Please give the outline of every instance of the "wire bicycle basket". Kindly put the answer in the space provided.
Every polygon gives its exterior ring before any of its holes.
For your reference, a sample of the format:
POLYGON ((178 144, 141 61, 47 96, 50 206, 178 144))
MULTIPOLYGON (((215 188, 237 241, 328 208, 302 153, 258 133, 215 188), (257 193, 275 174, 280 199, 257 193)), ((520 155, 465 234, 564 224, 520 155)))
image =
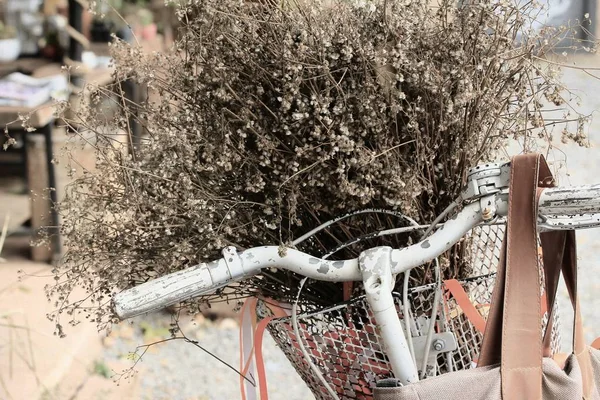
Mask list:
MULTIPOLYGON (((297 321, 300 337, 295 336, 291 317, 273 319, 266 328, 318 400, 327 400, 331 398, 326 389, 312 371, 300 348, 299 339, 307 351, 312 363, 318 368, 341 399, 371 399, 376 381, 392 377, 391 368, 380 338, 375 320, 363 295, 344 303, 322 309, 306 306, 299 306, 297 321)), ((452 346, 442 340, 430 344, 427 370, 423 374, 427 377, 442 374, 446 372, 473 368, 476 363, 483 336, 444 285, 439 306, 440 311, 434 321, 436 334, 451 333, 454 342, 452 346)), ((472 244, 469 259, 472 273, 470 277, 459 280, 460 285, 483 319, 487 318, 504 231, 504 225, 487 225, 474 228, 469 236, 472 244)), ((410 329, 415 348, 424 343, 431 323, 431 316, 437 287, 435 283, 412 288, 408 290, 410 329)), ((551 349, 556 352, 560 343, 558 311, 553 316, 551 349)), ((404 327, 405 323, 401 294, 394 293, 397 310, 404 327)), ((541 323, 547 325, 547 313, 541 319, 541 323)), ((421 366, 422 360, 417 360, 417 365, 421 366)))

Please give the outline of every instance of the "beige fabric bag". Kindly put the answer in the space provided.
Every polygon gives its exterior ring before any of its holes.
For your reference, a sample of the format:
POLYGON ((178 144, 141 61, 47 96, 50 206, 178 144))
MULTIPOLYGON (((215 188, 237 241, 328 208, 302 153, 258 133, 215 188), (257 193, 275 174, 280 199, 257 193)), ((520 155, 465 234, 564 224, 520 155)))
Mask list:
POLYGON ((600 400, 600 352, 584 345, 583 328, 577 297, 577 276, 575 235, 573 231, 556 231, 541 234, 547 298, 551 311, 555 298, 561 269, 575 310, 573 352, 567 359, 563 369, 549 355, 549 329, 543 334, 539 317, 541 309, 541 297, 539 286, 541 279, 537 256, 537 199, 542 187, 547 187, 553 178, 542 156, 529 153, 512 159, 507 229, 480 356, 478 368, 450 373, 403 387, 393 388, 376 388, 374 399, 379 400, 489 400, 501 399, 520 400, 600 400))

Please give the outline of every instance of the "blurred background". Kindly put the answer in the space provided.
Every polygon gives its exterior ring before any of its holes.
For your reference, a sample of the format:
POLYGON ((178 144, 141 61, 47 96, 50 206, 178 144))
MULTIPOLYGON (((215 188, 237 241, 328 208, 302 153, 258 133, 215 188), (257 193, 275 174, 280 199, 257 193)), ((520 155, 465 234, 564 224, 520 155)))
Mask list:
MULTIPOLYGON (((70 329, 65 339, 53 335, 54 325, 45 317, 53 308, 44 294, 44 286, 52 283, 52 263, 61 251, 60 239, 48 246, 30 247, 40 227, 47 225, 57 226, 59 217, 51 211, 50 203, 58 200, 72 177, 61 165, 61 148, 69 135, 49 105, 55 100, 68 99, 88 84, 124 92, 133 102, 146 95, 145 89, 132 82, 113 82, 108 48, 113 35, 127 41, 138 42, 148 52, 165 50, 176 40, 178 24, 174 9, 161 0, 135 1, 115 0, 97 1, 90 13, 87 2, 79 0, 0 0, 0 125, 7 134, 0 142, 11 146, 0 152, 0 355, 0 399, 183 399, 239 399, 239 377, 223 363, 238 366, 239 319, 232 305, 222 305, 181 320, 186 333, 204 347, 205 351, 180 341, 166 342, 149 348, 140 363, 128 356, 138 345, 159 341, 169 336, 170 318, 168 314, 159 313, 115 326, 111 333, 97 332, 95 324, 82 324, 70 329), (64 66, 79 71, 70 78, 64 73, 64 66), (21 115, 29 115, 28 124, 24 124, 21 115)), ((568 51, 563 80, 574 95, 573 105, 581 113, 593 116, 587 127, 591 148, 556 142, 548 153, 548 158, 559 177, 560 185, 600 183, 600 159, 597 146, 600 139, 600 65, 600 56, 582 51, 568 51)), ((600 242, 596 241, 598 230, 578 231, 579 244, 581 301, 589 342, 600 333, 600 295, 600 242)), ((314 398, 270 338, 265 338, 264 350, 270 396, 274 399, 299 400, 314 398)), ((579 30, 579 39, 589 39, 600 22, 594 0, 547 0, 548 13, 540 17, 538 29, 546 25, 560 26, 589 17, 593 22, 590 31, 579 30)), ((82 143, 78 163, 94 166, 94 152, 82 143)), ((562 290, 562 303, 565 347, 569 344, 566 293, 562 290)), ((133 124, 127 145, 134 146, 144 132, 133 124)), ((520 152, 520 144, 514 141, 500 160, 520 152)))

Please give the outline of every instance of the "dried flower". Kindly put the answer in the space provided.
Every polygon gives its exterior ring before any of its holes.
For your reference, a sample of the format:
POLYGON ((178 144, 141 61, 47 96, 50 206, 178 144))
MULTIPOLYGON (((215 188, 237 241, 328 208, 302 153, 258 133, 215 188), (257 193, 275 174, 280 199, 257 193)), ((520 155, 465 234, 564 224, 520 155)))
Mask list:
MULTIPOLYGON (((445 0, 435 10, 418 1, 299 1, 284 6, 270 2, 250 3, 233 0, 194 0, 180 5, 177 12, 184 26, 173 53, 145 55, 140 49, 120 43, 113 46, 117 79, 134 79, 148 85, 156 95, 138 106, 119 100, 121 107, 112 119, 105 116, 101 107, 79 110, 76 121, 96 133, 97 168, 74 182, 60 208, 63 218, 62 232, 69 250, 56 274, 58 284, 47 290, 61 312, 89 314, 99 325, 113 320, 110 299, 113 292, 219 256, 221 247, 229 245, 245 248, 266 244, 286 245, 308 230, 343 213, 371 207, 404 214, 424 223, 430 221, 456 198, 469 167, 494 157, 510 137, 536 137, 546 129, 542 111, 545 100, 561 105, 563 88, 551 69, 536 61, 554 43, 548 31, 513 41, 529 22, 525 8, 506 2, 474 1, 460 8, 445 0), (149 134, 131 157, 123 153, 123 146, 107 132, 128 131, 134 108, 149 134), (76 286, 87 290, 91 309, 69 295, 76 286)), ((374 215, 342 224, 301 245, 301 249, 319 256, 356 235, 405 223, 400 217, 374 215)), ((258 292, 283 300, 294 296, 299 277, 278 269, 217 294, 237 298, 258 292)), ((329 305, 342 299, 341 285, 319 281, 306 286, 306 300, 329 305)), ((355 257, 361 248, 375 244, 400 247, 417 238, 406 235, 353 245, 335 254, 339 258, 355 257)), ((458 247, 447 256, 446 277, 465 274, 458 247)), ((582 142, 582 130, 563 137, 582 142)), ((412 274, 417 283, 429 279, 426 274, 412 274)))

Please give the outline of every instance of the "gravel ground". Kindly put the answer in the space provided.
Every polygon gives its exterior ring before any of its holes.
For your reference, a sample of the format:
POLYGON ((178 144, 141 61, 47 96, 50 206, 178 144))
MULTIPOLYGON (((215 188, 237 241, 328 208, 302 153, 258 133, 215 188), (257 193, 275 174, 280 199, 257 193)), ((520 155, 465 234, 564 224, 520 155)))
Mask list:
MULTIPOLYGON (((165 343, 150 348, 139 365, 142 399, 203 400, 239 399, 239 379, 236 373, 198 348, 186 343, 178 341, 165 343)), ((597 146, 600 139, 600 118, 596 115, 589 128, 590 141, 593 147, 588 149, 556 142, 548 157, 557 171, 560 184, 569 185, 600 183, 600 159, 597 146)), ((578 232, 580 275, 579 283, 582 310, 586 327, 587 340, 591 342, 600 332, 599 314, 600 306, 600 274, 598 229, 578 232)), ((303 400, 315 399, 270 337, 265 334, 264 349, 270 399, 303 400)), ((185 333, 191 338, 199 340, 200 344, 236 368, 239 362, 238 326, 234 320, 228 319, 215 323, 201 319, 194 322, 183 323, 185 333)), ((121 324, 107 341, 106 361, 122 359, 140 343, 149 343, 167 335, 169 318, 156 314, 136 321, 135 328, 129 325, 121 324)), ((565 71, 564 81, 581 99, 581 105, 577 108, 584 113, 593 113, 600 110, 600 79, 594 79, 582 71, 571 69, 565 71)), ((570 349, 570 327, 571 315, 566 290, 562 287, 560 299, 564 349, 570 349)), ((600 65, 599 59, 586 58, 582 62, 600 65)), ((516 154, 520 149, 515 142, 508 154, 516 154)), ((561 137, 557 129, 556 138, 561 137)))
MULTIPOLYGON (((177 340, 156 345, 149 348, 136 368, 139 372, 141 387, 140 400, 219 400, 240 398, 239 376, 224 364, 200 349, 183 341, 177 340)), ((180 324, 185 335, 189 338, 197 341, 207 350, 238 370, 239 363, 239 327, 236 320, 229 318, 213 322, 198 315, 193 321, 182 319, 180 324)), ((105 362, 109 365, 116 361, 122 360, 140 344, 154 342, 168 336, 170 317, 163 314, 155 314, 134 320, 134 324, 120 324, 106 342, 105 362)), ((310 400, 314 397, 268 334, 264 335, 263 350, 270 400, 310 400)))

